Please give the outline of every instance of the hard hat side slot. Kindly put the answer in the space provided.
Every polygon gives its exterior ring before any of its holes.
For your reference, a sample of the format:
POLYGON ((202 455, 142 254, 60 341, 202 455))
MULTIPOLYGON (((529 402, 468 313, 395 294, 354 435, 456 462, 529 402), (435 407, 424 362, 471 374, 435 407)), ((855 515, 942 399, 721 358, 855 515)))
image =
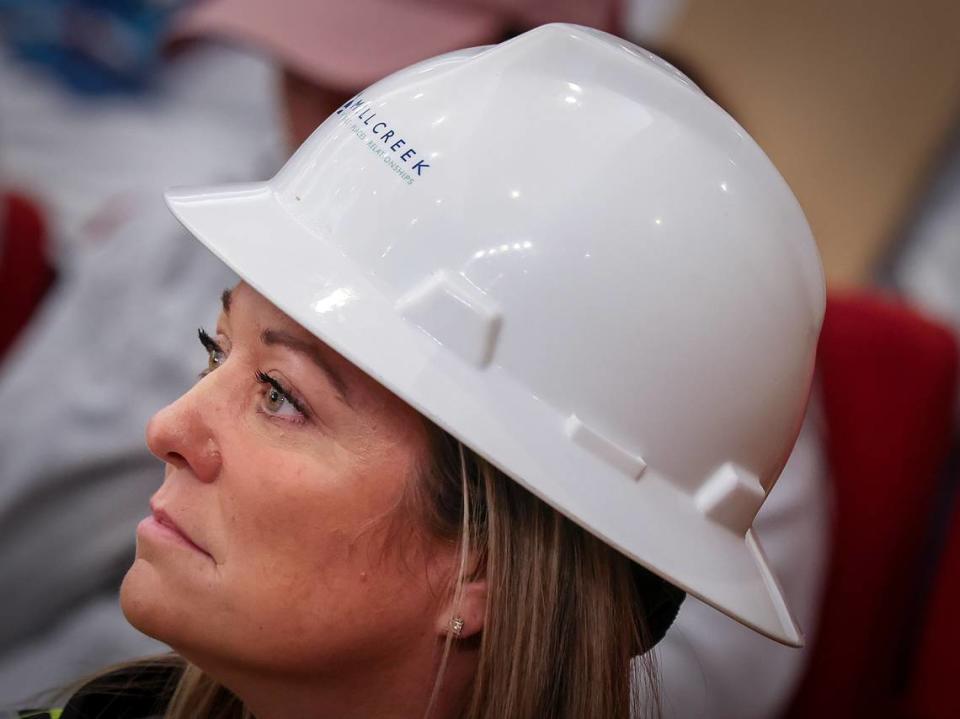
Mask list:
POLYGON ((647 466, 645 461, 638 455, 633 454, 584 424, 576 414, 570 414, 565 423, 565 432, 571 440, 618 470, 635 480, 639 480, 647 466))

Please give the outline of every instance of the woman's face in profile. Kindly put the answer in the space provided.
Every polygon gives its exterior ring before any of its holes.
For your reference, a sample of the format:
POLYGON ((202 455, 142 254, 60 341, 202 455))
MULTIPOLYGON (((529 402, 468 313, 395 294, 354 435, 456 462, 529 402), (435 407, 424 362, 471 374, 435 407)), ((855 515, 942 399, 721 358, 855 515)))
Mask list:
POLYGON ((416 462, 427 457, 427 435, 419 418, 410 407, 300 327, 251 288, 242 283, 226 295, 217 327, 205 342, 211 361, 207 372, 186 394, 151 418, 146 438, 151 451, 166 463, 164 482, 150 502, 154 514, 139 526, 136 558, 120 590, 123 610, 133 625, 169 644, 200 666, 296 673, 364 662, 371 668, 434 637, 443 623, 436 595, 442 577, 455 563, 454 552, 423 539, 403 498, 406 483, 416 480, 416 462), (404 549, 390 551, 399 539, 404 549))

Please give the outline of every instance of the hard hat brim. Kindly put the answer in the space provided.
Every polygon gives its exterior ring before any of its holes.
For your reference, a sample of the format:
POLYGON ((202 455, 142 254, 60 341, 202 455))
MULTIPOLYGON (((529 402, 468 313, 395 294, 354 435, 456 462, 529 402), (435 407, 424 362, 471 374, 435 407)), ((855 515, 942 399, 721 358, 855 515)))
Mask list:
POLYGON ((677 501, 669 495, 680 491, 650 466, 638 480, 627 479, 569 438, 564 422, 566 415, 523 389, 495 364, 479 369, 446 349, 424 331, 401 316, 370 275, 362 271, 328 238, 294 218, 269 182, 166 192, 166 203, 181 223, 241 278, 322 341, 431 420, 474 449, 547 503, 643 566, 743 624, 782 644, 799 647, 804 641, 752 529, 743 536, 705 520, 688 501, 677 501), (665 536, 689 538, 685 548, 662 540, 665 536), (666 517, 663 506, 678 507, 666 517))

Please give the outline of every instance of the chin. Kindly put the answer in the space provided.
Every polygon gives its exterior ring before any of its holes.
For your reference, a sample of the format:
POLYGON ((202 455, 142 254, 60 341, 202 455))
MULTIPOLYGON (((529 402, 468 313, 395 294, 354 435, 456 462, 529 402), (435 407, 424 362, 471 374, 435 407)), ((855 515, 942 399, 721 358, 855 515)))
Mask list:
POLYGON ((120 588, 120 607, 128 622, 142 633, 169 644, 171 631, 177 624, 176 619, 173 615, 171 604, 156 569, 144 560, 137 558, 126 573, 120 588))
POLYGON ((208 661, 210 656, 221 656, 210 651, 220 651, 220 633, 211 621, 210 612, 206 610, 196 592, 173 585, 165 572, 146 559, 136 558, 122 581, 119 594, 121 610, 130 624, 144 634, 162 642, 188 660, 205 668, 216 663, 208 661))

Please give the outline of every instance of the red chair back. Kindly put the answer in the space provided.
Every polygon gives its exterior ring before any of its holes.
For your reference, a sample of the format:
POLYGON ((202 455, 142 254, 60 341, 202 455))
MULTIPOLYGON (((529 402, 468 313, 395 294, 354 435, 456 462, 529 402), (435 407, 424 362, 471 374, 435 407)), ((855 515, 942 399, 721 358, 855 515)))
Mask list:
POLYGON ((957 670, 960 665, 957 654, 960 643, 960 510, 960 505, 955 505, 948 531, 945 549, 938 565, 931 600, 925 611, 926 622, 920 639, 918 652, 912 670, 912 681, 904 701, 903 716, 909 719, 955 719, 960 716, 960 692, 957 685, 957 670))
POLYGON ((788 716, 794 719, 833 717, 893 717, 904 685, 902 661, 907 632, 912 630, 922 573, 921 552, 940 474, 948 452, 957 384, 958 351, 952 332, 899 303, 875 297, 850 295, 829 298, 818 355, 827 430, 827 452, 834 479, 836 505, 831 563, 818 632, 814 638, 809 667, 788 716))
POLYGON ((0 195, 0 361, 23 328, 53 281, 54 273, 46 254, 46 238, 43 223, 39 212, 26 198, 16 195, 0 195))

